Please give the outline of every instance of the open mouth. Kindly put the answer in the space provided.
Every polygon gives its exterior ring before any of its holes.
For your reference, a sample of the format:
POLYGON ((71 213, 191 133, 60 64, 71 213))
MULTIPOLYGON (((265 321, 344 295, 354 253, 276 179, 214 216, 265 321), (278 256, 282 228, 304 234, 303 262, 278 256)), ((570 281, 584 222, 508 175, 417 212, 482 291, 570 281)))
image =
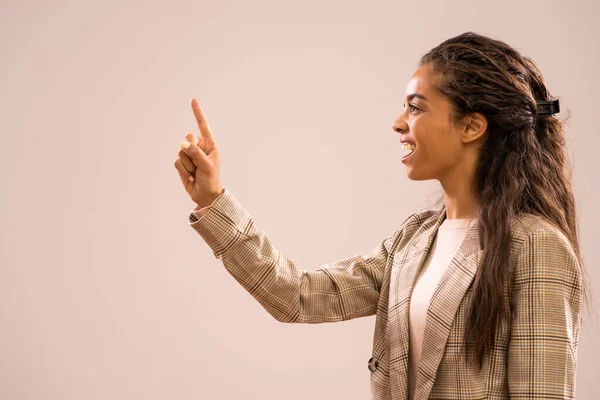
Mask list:
POLYGON ((408 142, 402 142, 402 148, 405 152, 405 154, 402 158, 402 160, 404 160, 410 157, 414 152, 417 146, 412 143, 408 142))

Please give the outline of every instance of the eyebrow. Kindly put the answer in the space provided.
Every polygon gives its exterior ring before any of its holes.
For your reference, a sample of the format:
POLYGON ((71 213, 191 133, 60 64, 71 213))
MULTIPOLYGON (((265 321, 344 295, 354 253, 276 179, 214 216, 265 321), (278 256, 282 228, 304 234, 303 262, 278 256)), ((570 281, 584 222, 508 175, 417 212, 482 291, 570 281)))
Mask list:
POLYGON ((407 97, 407 101, 410 101, 415 98, 419 98, 425 100, 425 101, 429 101, 429 99, 423 95, 419 93, 413 93, 408 96, 407 97))

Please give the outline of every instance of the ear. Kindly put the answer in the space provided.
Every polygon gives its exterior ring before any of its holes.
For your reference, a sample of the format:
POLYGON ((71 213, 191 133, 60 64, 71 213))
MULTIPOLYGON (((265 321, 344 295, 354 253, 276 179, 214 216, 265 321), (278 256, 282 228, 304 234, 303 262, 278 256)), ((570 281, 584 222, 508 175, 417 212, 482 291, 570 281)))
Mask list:
POLYGON ((464 117, 464 129, 461 135, 461 139, 465 144, 473 142, 483 137, 487 129, 488 124, 487 119, 483 114, 479 113, 473 113, 464 117))

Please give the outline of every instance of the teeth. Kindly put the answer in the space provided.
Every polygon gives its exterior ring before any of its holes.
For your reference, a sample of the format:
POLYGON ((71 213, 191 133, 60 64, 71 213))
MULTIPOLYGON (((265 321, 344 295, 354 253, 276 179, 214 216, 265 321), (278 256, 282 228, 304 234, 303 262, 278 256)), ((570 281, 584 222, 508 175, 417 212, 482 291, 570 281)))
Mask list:
POLYGON ((402 145, 402 149, 404 150, 408 150, 415 151, 413 150, 417 147, 415 145, 408 143, 403 143, 402 145))

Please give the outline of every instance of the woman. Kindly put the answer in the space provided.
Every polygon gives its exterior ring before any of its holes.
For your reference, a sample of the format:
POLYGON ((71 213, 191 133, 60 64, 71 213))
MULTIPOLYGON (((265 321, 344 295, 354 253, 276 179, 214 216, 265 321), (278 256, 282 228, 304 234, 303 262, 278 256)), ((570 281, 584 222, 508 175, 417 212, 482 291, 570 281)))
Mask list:
POLYGON ((372 357, 369 361, 372 399, 574 398, 577 350, 583 303, 588 291, 581 261, 573 193, 565 147, 564 124, 553 115, 558 110, 535 63, 506 44, 470 31, 445 41, 424 55, 407 88, 405 108, 392 125, 409 154, 402 159, 411 180, 437 179, 444 190, 443 204, 437 209, 423 209, 409 216, 397 230, 368 253, 328 263, 313 271, 304 271, 276 250, 264 232, 255 227, 253 219, 219 180, 219 150, 196 98, 191 102, 201 133, 200 141, 188 133, 175 164, 186 190, 197 206, 190 215, 190 225, 198 232, 237 281, 278 321, 292 323, 319 323, 341 321, 376 314, 372 357))

